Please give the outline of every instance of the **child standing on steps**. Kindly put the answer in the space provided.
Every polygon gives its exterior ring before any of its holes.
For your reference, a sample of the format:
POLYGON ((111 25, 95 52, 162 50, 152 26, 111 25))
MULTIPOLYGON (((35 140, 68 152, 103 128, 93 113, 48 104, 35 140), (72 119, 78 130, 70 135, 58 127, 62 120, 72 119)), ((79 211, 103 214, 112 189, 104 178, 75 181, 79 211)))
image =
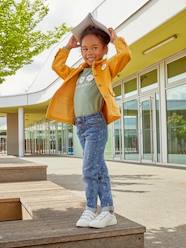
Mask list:
POLYGON ((53 64, 53 68, 64 81, 62 85, 54 95, 47 111, 47 117, 53 119, 76 125, 77 129, 77 135, 83 150, 83 178, 85 183, 86 203, 86 207, 76 224, 79 227, 87 227, 102 228, 111 225, 117 224, 117 220, 114 214, 114 209, 109 174, 104 158, 104 151, 108 136, 107 124, 108 124, 120 118, 120 111, 115 99, 111 84, 114 77, 123 69, 130 59, 130 52, 128 47, 123 38, 117 36, 113 29, 109 28, 106 33, 102 28, 93 25, 85 28, 81 33, 79 40, 72 36, 65 47, 61 48, 56 55, 53 64), (77 68, 68 67, 65 63, 70 51, 80 46, 81 52, 84 62, 77 68), (107 54, 109 41, 114 44, 117 52, 116 55, 108 60, 103 57, 107 54), (101 207, 101 212, 97 214, 97 202, 99 196, 101 207))

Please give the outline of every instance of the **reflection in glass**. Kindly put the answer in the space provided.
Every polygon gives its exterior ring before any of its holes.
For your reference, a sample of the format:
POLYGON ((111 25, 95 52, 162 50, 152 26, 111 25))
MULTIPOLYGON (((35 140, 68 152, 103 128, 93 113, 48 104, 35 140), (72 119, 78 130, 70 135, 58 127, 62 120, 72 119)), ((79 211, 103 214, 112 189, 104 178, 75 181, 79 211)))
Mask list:
POLYGON ((73 131, 72 126, 69 126, 68 129, 68 153, 69 155, 73 155, 73 131))
POLYGON ((122 144, 120 143, 122 143, 121 139, 122 141, 121 126, 121 121, 120 119, 114 122, 114 136, 115 152, 115 156, 120 156, 122 152, 122 147, 121 149, 122 144))
POLYGON ((131 80, 124 83, 124 91, 125 97, 133 96, 133 95, 137 94, 137 79, 135 78, 131 80))
POLYGON ((49 149, 50 147, 49 153, 54 154, 56 153, 56 135, 55 137, 56 132, 55 131, 56 127, 54 122, 51 122, 50 126, 49 139, 50 146, 49 149))
POLYGON ((63 154, 67 154, 72 155, 73 153, 73 130, 72 126, 67 124, 63 124, 62 135, 62 148, 63 154))
POLYGON ((7 132, 6 130, 0 130, 0 156, 2 154, 6 154, 7 150, 7 134, 6 136, 7 132))
POLYGON ((167 90, 167 119, 168 139, 168 143, 167 141, 168 149, 168 162, 172 163, 181 164, 186 164, 186 84, 179 86, 167 90))
POLYGON ((138 105, 137 100, 130 100, 132 101, 125 102, 123 105, 124 131, 124 156, 126 160, 139 160, 138 138, 138 105))
POLYGON ((115 87, 114 86, 113 90, 115 94, 116 101, 120 101, 121 99, 121 85, 119 85, 115 87))
POLYGON ((167 69, 168 83, 170 83, 174 81, 179 80, 183 78, 186 78, 186 56, 170 63, 167 65, 167 69))
POLYGON ((160 120, 159 118, 160 110, 160 106, 159 95, 160 94, 156 93, 156 130, 157 146, 157 160, 159 163, 160 159, 160 122, 159 124, 160 120))
MULTIPOLYGON (((122 142, 121 125, 121 119, 120 119, 114 122, 114 142, 115 150, 114 148, 115 152, 115 157, 119 156, 120 157, 122 153, 122 142)), ((121 85, 119 85, 113 88, 115 95, 115 99, 117 103, 120 107, 120 112, 121 110, 121 102, 122 98, 121 91, 121 85)))
POLYGON ((153 70, 147 73, 140 76, 140 82, 141 92, 148 91, 146 90, 151 90, 157 87, 158 86, 157 73, 157 69, 156 69, 154 70, 153 70))
POLYGON ((35 124, 31 126, 25 128, 25 153, 28 154, 67 154, 72 155, 73 153, 73 129, 71 125, 68 125, 51 121, 47 122, 43 121, 40 122, 35 124))
POLYGON ((146 100, 142 102, 142 123, 143 141, 143 159, 146 160, 151 160, 152 162, 152 149, 153 151, 152 142, 152 126, 151 105, 150 100, 146 100))
POLYGON ((62 123, 57 123, 57 138, 56 136, 57 140, 57 153, 60 154, 62 153, 62 123))
POLYGON ((5 117, 1 117, 0 115, 0 155, 2 154, 6 154, 7 152, 7 128, 6 119, 5 117))

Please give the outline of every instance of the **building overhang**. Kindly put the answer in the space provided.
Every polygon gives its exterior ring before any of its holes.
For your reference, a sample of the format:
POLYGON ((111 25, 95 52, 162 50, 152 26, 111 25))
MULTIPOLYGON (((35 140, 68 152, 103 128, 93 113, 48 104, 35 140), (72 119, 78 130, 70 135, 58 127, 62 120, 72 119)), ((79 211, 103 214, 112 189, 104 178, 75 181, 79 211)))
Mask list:
MULTIPOLYGON (((165 15, 164 20, 161 14, 161 25, 159 25, 159 17, 155 20, 153 20, 153 27, 151 24, 151 30, 145 23, 147 30, 145 34, 144 30, 140 31, 136 29, 134 34, 129 33, 128 28, 133 23, 140 26, 140 22, 143 20, 143 16, 148 10, 148 15, 152 14, 152 18, 157 15, 157 12, 153 11, 153 7, 158 7, 153 5, 152 1, 148 1, 150 6, 146 5, 140 11, 130 17, 122 24, 117 27, 118 35, 121 35, 126 32, 126 39, 129 43, 132 53, 132 59, 123 71, 117 76, 113 83, 115 83, 124 78, 125 78, 146 68, 184 49, 186 42, 186 33, 184 27, 184 23, 186 23, 186 11, 183 7, 183 1, 178 2, 176 1, 172 1, 175 5, 175 11, 165 15), (178 36, 177 38, 161 46, 149 53, 145 54, 143 52, 147 49, 174 35, 178 36)), ((0 96, 0 113, 16 113, 19 107, 24 107, 25 113, 33 117, 31 122, 27 121, 29 126, 35 120, 43 119, 50 99, 63 82, 58 78, 52 82, 45 88, 39 91, 25 94, 6 96, 0 96), (36 119, 32 116, 36 115, 36 119)), ((160 4, 163 4, 162 1, 156 1, 160 4)), ((76 59, 72 62, 75 63, 76 59)))
POLYGON ((175 16, 169 20, 140 39, 131 45, 130 48, 132 52, 132 59, 126 67, 118 76, 115 80, 115 82, 131 75, 139 72, 148 67, 153 65, 170 56, 179 52, 180 52, 186 48, 185 43, 186 45, 186 35, 184 23, 186 23, 186 10, 183 10, 175 16), (145 55, 145 50, 147 52, 145 55))

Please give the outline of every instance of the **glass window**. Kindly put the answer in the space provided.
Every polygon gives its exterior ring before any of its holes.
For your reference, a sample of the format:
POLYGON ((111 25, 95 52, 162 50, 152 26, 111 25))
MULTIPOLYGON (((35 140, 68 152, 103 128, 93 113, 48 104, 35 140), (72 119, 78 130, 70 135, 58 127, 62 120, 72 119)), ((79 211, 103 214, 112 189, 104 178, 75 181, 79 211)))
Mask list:
POLYGON ((73 155, 73 126, 60 123, 52 121, 48 122, 44 122, 36 124, 33 125, 26 129, 26 135, 25 133, 26 143, 26 153, 36 154, 60 154, 60 153, 73 155))
POLYGON ((128 81, 124 83, 124 91, 125 97, 133 96, 133 95, 137 94, 137 79, 135 78, 133 79, 128 81))
POLYGON ((62 134, 62 152, 65 154, 73 154, 73 130, 72 125, 67 124, 63 123, 62 134))
POLYGON ((120 101, 122 97, 121 94, 121 85, 119 85, 115 87, 114 86, 113 90, 115 94, 115 97, 117 101, 120 101))
POLYGON ((186 56, 170 63, 167 65, 167 69, 168 83, 170 83, 174 81, 179 80, 183 78, 186 78, 186 56))
POLYGON ((121 156, 122 152, 122 141, 121 126, 121 121, 120 119, 114 122, 114 137, 115 153, 115 157, 120 156, 121 156))
POLYGON ((167 90, 167 119, 168 139, 167 143, 168 149, 168 162, 172 163, 181 164, 186 164, 186 84, 179 86, 167 90))
POLYGON ((160 117, 159 119, 160 111, 160 102, 159 95, 160 94, 156 93, 156 130, 157 146, 157 159, 158 163, 160 160, 160 117))
MULTIPOLYGON (((119 158, 122 152, 121 149, 121 137, 122 139, 121 130, 121 123, 120 119, 114 122, 114 137, 115 155, 113 156, 118 157, 119 155, 119 158)), ((119 85, 113 88, 115 95, 116 102, 117 102, 120 108, 121 111, 121 101, 122 97, 121 92, 121 85, 119 85)))
POLYGON ((7 135, 6 137, 7 129, 6 119, 5 117, 1 117, 0 115, 0 156, 2 152, 3 153, 6 153, 7 151, 7 135))
POLYGON ((125 159, 130 160, 139 160, 138 138, 138 105, 137 100, 130 100, 132 101, 125 102, 123 105, 123 111, 124 117, 123 115, 124 121, 124 153, 125 159))
POLYGON ((147 73, 140 76, 140 82, 141 92, 142 92, 156 88, 158 86, 157 73, 157 69, 156 69, 154 70, 153 70, 147 73))
POLYGON ((62 153, 62 123, 57 123, 57 136, 56 134, 57 138, 56 136, 57 142, 57 153, 60 153, 58 154, 62 153))
POLYGON ((50 122, 50 131, 49 136, 50 134, 49 138, 50 146, 50 151, 48 151, 52 154, 56 153, 56 127, 55 122, 50 122))
POLYGON ((68 128, 68 154, 73 155, 73 130, 72 126, 69 125, 68 128))
POLYGON ((149 99, 147 100, 142 101, 141 105, 142 107, 142 128, 143 146, 143 159, 146 160, 151 160, 152 162, 153 154, 153 147, 152 126, 152 111, 151 100, 149 99))

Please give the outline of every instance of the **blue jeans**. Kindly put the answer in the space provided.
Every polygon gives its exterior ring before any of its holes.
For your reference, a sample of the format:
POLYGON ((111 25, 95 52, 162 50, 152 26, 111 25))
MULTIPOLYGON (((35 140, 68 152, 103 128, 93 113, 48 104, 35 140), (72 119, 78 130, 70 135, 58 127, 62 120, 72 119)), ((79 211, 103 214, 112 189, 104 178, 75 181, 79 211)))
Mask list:
POLYGON ((102 210, 106 210, 113 211, 113 203, 111 191, 110 179, 105 161, 104 160, 104 153, 105 147, 108 137, 108 133, 107 124, 102 113, 98 112, 93 114, 85 116, 77 117, 76 119, 77 135, 83 149, 83 177, 85 184, 85 189, 87 205, 87 208, 93 211, 95 211, 97 207, 97 200, 99 195, 102 210))

